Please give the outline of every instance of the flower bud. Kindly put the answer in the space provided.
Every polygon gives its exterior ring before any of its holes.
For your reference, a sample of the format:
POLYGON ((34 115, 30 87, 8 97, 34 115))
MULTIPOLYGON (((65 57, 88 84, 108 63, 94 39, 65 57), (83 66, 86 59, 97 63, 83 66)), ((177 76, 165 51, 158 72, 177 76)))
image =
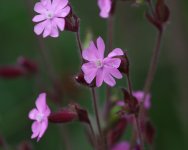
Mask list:
POLYGON ((150 121, 146 121, 145 124, 144 130, 145 128, 144 133, 145 131, 144 135, 145 133, 145 137, 148 143, 151 144, 153 143, 155 134, 155 129, 150 121))
POLYGON ((14 78, 19 77, 26 74, 26 73, 25 69, 24 69, 21 67, 13 65, 14 66, 5 66, 0 68, 0 77, 7 78, 14 78))
POLYGON ((156 14, 156 16, 161 23, 165 23, 169 20, 170 12, 168 7, 165 3, 164 0, 157 0, 157 3, 155 8, 156 14))
POLYGON ((72 9, 73 8, 69 5, 71 9, 69 14, 65 19, 65 30, 73 32, 77 32, 79 29, 79 18, 73 13, 72 9))
POLYGON ((49 117, 48 116, 48 120, 52 123, 65 123, 70 122, 77 119, 77 113, 71 110, 67 109, 63 110, 62 110, 58 112, 51 113, 49 117))

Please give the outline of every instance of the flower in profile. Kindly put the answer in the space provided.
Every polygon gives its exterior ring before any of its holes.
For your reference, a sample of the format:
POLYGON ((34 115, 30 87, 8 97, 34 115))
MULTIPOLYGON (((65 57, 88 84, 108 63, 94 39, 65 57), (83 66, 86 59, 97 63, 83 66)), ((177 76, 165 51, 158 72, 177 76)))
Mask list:
POLYGON ((58 37, 59 36, 59 32, 58 29, 61 31, 63 31, 65 27, 65 19, 64 19, 70 12, 70 8, 68 5, 68 0, 40 0, 40 2, 37 2, 34 7, 34 11, 40 14, 36 15, 33 19, 33 22, 37 22, 38 23, 34 28, 34 32, 38 35, 42 34, 43 32, 43 36, 44 38, 48 36, 54 37, 58 37))
POLYGON ((124 141, 122 142, 121 142, 117 144, 114 146, 113 147, 111 150, 129 150, 130 148, 130 144, 128 142, 124 141))
POLYGON ((118 69, 119 65, 120 67, 121 60, 118 58, 115 57, 120 56, 124 54, 122 50, 119 48, 114 49, 113 51, 109 53, 107 57, 104 58, 105 46, 103 39, 100 37, 99 37, 96 42, 96 46, 93 41, 90 42, 89 47, 85 49, 82 53, 83 58, 87 61, 86 63, 82 65, 82 70, 84 74, 84 78, 89 85, 94 79, 96 76, 96 86, 99 87, 102 85, 103 81, 110 86, 114 86, 116 83, 115 79, 113 77, 120 79, 122 78, 122 75, 118 69))
POLYGON ((100 16, 103 18, 108 18, 109 16, 109 14, 111 10, 111 5, 112 1, 110 0, 98 0, 98 5, 100 9, 100 16))
POLYGON ((33 133, 31 137, 32 139, 37 137, 37 141, 41 140, 40 139, 44 134, 48 126, 48 116, 49 116, 51 112, 47 104, 46 103, 46 95, 47 94, 43 93, 39 95, 37 99, 35 105, 36 103, 36 108, 32 109, 29 113, 29 119, 34 120, 34 123, 32 125, 32 131, 33 133))

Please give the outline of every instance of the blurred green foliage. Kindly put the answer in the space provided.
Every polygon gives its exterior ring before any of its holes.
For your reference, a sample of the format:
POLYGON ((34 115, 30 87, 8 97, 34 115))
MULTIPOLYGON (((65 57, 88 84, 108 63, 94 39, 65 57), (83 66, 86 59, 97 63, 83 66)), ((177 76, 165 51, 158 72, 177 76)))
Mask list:
MULTIPOLYGON (((50 124, 48 129, 45 135, 39 143, 36 143, 35 140, 30 140, 31 131, 30 129, 31 123, 27 116, 30 109, 34 106, 34 102, 37 96, 43 87, 50 89, 51 85, 46 70, 33 29, 34 24, 31 22, 30 10, 33 6, 34 2, 30 0, 32 5, 28 6, 26 0, 8 1, 0 1, 0 65, 14 64, 19 56, 25 56, 38 62, 39 66, 39 75, 9 80, 0 78, 0 132, 5 138, 8 144, 15 148, 22 141, 30 141, 33 145, 34 149, 41 150, 56 150, 65 149, 65 145, 62 134, 66 132, 58 126, 50 124)), ((185 78, 187 74, 187 52, 182 50, 188 47, 186 42, 188 28, 186 28, 188 21, 186 14, 188 13, 188 2, 184 0, 176 2, 172 2, 168 0, 167 3, 172 11, 170 24, 167 26, 166 33, 164 37, 159 65, 152 91, 152 108, 150 112, 151 119, 155 125, 157 132, 155 143, 157 150, 173 150, 188 149, 187 108, 188 104, 186 95, 185 78), (179 41, 182 44, 178 45, 179 41)), ((147 6, 135 7, 121 2, 118 6, 115 22, 115 28, 114 47, 119 47, 128 51, 131 62, 131 77, 134 89, 138 90, 142 89, 149 64, 152 49, 155 42, 156 32, 154 28, 148 23, 144 17, 144 12, 147 6)), ((58 39, 49 38, 44 40, 47 47, 52 64, 55 68, 55 72, 59 74, 62 79, 69 75, 73 76, 80 70, 78 50, 74 33, 67 32, 63 32, 58 39)), ((101 36, 106 40, 106 20, 100 18, 96 0, 78 1, 70 0, 74 10, 81 19, 81 36, 83 41, 88 30, 92 32, 94 38, 101 36)), ((73 150, 78 150, 82 149, 87 150, 91 149, 85 136, 84 127, 79 123, 72 123, 67 125, 59 125, 65 126, 69 135, 68 139, 73 150)), ((65 93, 64 98, 79 102, 82 106, 86 108, 92 113, 91 104, 91 99, 89 93, 85 88, 80 88, 83 90, 77 90, 81 93, 74 96, 74 91, 69 93, 65 93)), ((99 92, 100 96, 100 100, 101 107, 104 102, 105 96, 104 92, 105 86, 103 86, 99 92)), ((118 81, 118 87, 125 86, 126 80, 118 81)), ((50 102, 50 106, 54 105, 50 102)))

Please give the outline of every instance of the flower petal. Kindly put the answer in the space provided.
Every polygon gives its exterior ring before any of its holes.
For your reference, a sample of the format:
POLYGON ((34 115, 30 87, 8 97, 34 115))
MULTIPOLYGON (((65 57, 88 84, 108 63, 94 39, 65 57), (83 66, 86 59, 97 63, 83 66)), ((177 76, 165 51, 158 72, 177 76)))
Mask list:
POLYGON ((44 30, 43 37, 44 38, 45 38, 51 34, 52 28, 52 24, 50 20, 47 20, 47 22, 44 30))
POLYGON ((96 86, 99 87, 101 86, 104 80, 105 73, 105 69, 101 68, 99 69, 98 70, 96 76, 96 86))
POLYGON ((68 0, 53 0, 52 5, 52 6, 55 10, 59 10, 65 8, 63 7, 67 6, 68 2, 68 0))
POLYGON ((47 104, 46 103, 46 93, 41 93, 38 97, 36 101, 36 106, 38 110, 38 111, 43 113, 46 109, 47 104))
POLYGON ((121 73, 118 69, 114 68, 110 68, 112 69, 108 69, 108 72, 114 77, 118 79, 121 79, 123 77, 121 73))
POLYGON ((82 55, 85 60, 91 61, 95 61, 99 59, 98 51, 93 41, 91 41, 88 48, 84 50, 83 49, 82 55))
POLYGON ((111 0, 98 0, 98 5, 100 9, 100 16, 103 18, 108 18, 109 16, 109 15, 111 8, 111 0))
POLYGON ((100 58, 101 59, 105 58, 104 57, 105 45, 103 40, 100 36, 97 40, 97 46, 100 58))
POLYGON ((37 15, 31 20, 34 22, 39 22, 45 20, 45 16, 43 15, 37 15))
POLYGON ((33 133, 31 137, 32 139, 37 137, 38 136, 40 132, 40 127, 41 129, 40 124, 40 123, 36 121, 32 124, 32 128, 31 126, 32 130, 33 133))
POLYGON ((120 56, 124 55, 123 51, 119 48, 114 49, 112 52, 111 51, 108 55, 108 57, 111 57, 120 56))
POLYGON ((88 62, 88 63, 83 64, 81 69, 83 69, 81 70, 85 73, 83 74, 88 74, 90 71, 91 70, 97 69, 96 65, 92 62, 88 62))
POLYGON ((62 18, 54 18, 54 21, 60 30, 63 31, 65 27, 65 20, 62 18))
POLYGON ((118 58, 108 58, 108 57, 104 59, 104 66, 108 68, 110 67, 111 68, 119 68, 120 64, 121 64, 121 60, 118 58))
POLYGON ((34 108, 35 109, 32 109, 29 113, 28 117, 32 120, 35 120, 38 113, 38 110, 34 108))
POLYGON ((41 3, 43 2, 37 2, 34 7, 34 11, 38 13, 42 13, 41 14, 45 12, 46 10, 43 4, 41 3))
POLYGON ((36 26, 35 24, 34 31, 37 35, 39 35, 43 32, 46 25, 47 24, 47 20, 46 20, 42 22, 37 24, 36 26))
POLYGON ((55 12, 57 17, 66 17, 70 12, 70 7, 68 6, 55 12))
POLYGON ((57 27, 55 23, 51 23, 53 24, 52 27, 51 31, 50 36, 55 38, 59 36, 59 32, 57 27))
POLYGON ((44 120, 44 122, 43 120, 40 126, 40 131, 37 141, 41 140, 40 139, 44 134, 48 126, 48 120, 44 120))
POLYGON ((112 87, 115 86, 116 82, 112 76, 108 73, 106 73, 104 77, 104 82, 108 84, 108 85, 112 87))

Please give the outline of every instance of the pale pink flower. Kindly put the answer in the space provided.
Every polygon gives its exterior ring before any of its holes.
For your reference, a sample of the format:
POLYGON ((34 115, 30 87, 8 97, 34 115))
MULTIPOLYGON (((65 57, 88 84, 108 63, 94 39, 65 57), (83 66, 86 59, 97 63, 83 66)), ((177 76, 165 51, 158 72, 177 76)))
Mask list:
MULTIPOLYGON (((136 97, 136 98, 139 104, 140 103, 142 102, 144 97, 142 96, 144 96, 144 92, 142 91, 135 91, 134 93, 133 91, 133 96, 136 97)), ((149 109, 151 106, 151 95, 149 94, 147 94, 145 99, 144 106, 145 109, 149 109)), ((117 103, 118 106, 122 106, 122 108, 125 104, 123 100, 119 101, 117 103)))
POLYGON ((103 81, 109 85, 109 86, 113 86, 117 83, 116 82, 113 77, 120 79, 122 78, 122 75, 118 69, 118 68, 120 65, 121 61, 119 58, 115 58, 115 57, 120 56, 124 54, 122 50, 119 48, 114 49, 113 51, 109 53, 107 57, 104 58, 105 46, 103 39, 100 37, 99 37, 96 42, 96 46, 93 41, 91 41, 89 47, 84 50, 82 54, 83 58, 88 61, 88 62, 82 65, 82 70, 84 73, 84 78, 89 85, 94 79, 96 76, 96 86, 99 87, 102 85, 103 81))
POLYGON ((36 108, 32 109, 29 113, 29 118, 32 120, 34 120, 34 123, 32 125, 32 131, 33 133, 31 137, 33 140, 33 138, 37 138, 37 141, 41 140, 40 139, 44 134, 48 126, 48 116, 49 116, 51 112, 47 104, 46 103, 46 95, 47 94, 43 93, 39 95, 37 99, 35 105, 36 103, 36 108))
POLYGON ((43 36, 44 38, 48 36, 54 37, 58 37, 59 36, 59 32, 58 29, 61 31, 63 31, 65 27, 65 20, 64 18, 68 15, 70 11, 70 7, 68 5, 68 0, 40 0, 40 2, 37 2, 34 7, 34 11, 40 14, 36 15, 33 19, 33 22, 37 22, 38 23, 34 28, 34 32, 38 35, 42 34, 43 32, 43 36))
MULTIPOLYGON (((142 102, 144 97, 142 96, 144 96, 144 92, 142 91, 137 91, 133 92, 133 94, 137 99, 140 104, 142 102)), ((144 102, 144 106, 147 110, 148 109, 151 107, 151 95, 149 94, 147 94, 144 102)))
POLYGON ((103 18, 108 18, 109 16, 109 14, 111 10, 112 0, 98 0, 98 5, 100 9, 100 16, 103 18))
POLYGON ((128 142, 124 141, 122 142, 121 142, 115 145, 111 150, 129 150, 130 148, 130 144, 128 142))

